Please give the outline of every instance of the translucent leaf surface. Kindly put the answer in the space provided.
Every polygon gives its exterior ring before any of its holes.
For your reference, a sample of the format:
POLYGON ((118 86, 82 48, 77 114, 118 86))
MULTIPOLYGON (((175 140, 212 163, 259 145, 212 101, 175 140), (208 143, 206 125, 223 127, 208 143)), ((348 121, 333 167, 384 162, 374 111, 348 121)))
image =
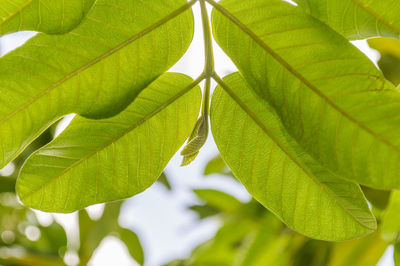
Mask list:
POLYGON ((365 199, 358 185, 342 180, 321 166, 305 153, 284 130, 278 118, 266 102, 258 98, 240 75, 236 73, 225 78, 224 90, 218 86, 213 96, 211 108, 211 126, 214 138, 222 156, 236 177, 242 182, 249 192, 256 199, 276 215, 290 227, 301 233, 313 238, 328 240, 342 240, 355 238, 372 232, 376 227, 375 219, 371 214, 365 199))
POLYGON ((75 119, 69 127, 57 138, 52 142, 32 155, 25 164, 17 182, 17 192, 21 200, 28 206, 45 211, 58 212, 71 212, 92 204, 126 198, 141 192, 153 184, 160 175, 168 162, 189 135, 195 123, 199 112, 201 97, 199 87, 192 88, 197 84, 191 83, 191 79, 181 74, 167 73, 158 79, 142 92, 128 108, 118 115, 112 118, 103 120, 91 120, 83 118, 75 119))
POLYGON ((4 34, 24 30, 29 30, 43 32, 50 34, 58 34, 67 32, 71 30, 79 24, 90 9, 95 1, 96 0, 13 0, 0 0, 0 36, 4 34))
POLYGON ((212 2, 216 8, 213 13, 214 34, 217 41, 234 62, 255 91, 275 108, 289 134, 311 155, 322 164, 340 176, 368 186, 384 189, 400 187, 400 140, 398 133, 400 125, 400 95, 389 82, 385 80, 380 71, 357 49, 342 37, 317 20, 307 15, 299 8, 282 1, 270 0, 252 0, 248 1, 224 0, 217 4, 212 2))
POLYGON ((399 17, 400 11, 400 3, 398 0, 370 1, 372 0, 346 0, 332 1, 310 0, 294 0, 301 4, 311 15, 319 19, 343 35, 350 39, 361 39, 378 36, 400 38, 400 21, 399 17))
POLYGON ((98 0, 82 24, 66 35, 51 35, 40 34, 18 49, 0 59, 0 168, 16 157, 27 144, 54 121, 67 113, 77 113, 87 117, 100 118, 112 116, 123 110, 146 86, 172 66, 185 52, 191 41, 193 33, 193 18, 189 8, 190 4, 183 0, 122 1, 112 0, 98 0))

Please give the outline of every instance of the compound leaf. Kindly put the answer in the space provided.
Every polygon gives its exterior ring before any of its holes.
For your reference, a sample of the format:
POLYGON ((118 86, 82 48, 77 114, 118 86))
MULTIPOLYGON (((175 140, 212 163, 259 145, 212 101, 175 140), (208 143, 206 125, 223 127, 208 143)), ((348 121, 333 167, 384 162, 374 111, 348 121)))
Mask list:
POLYGON ((143 91, 128 108, 118 115, 112 118, 103 120, 93 120, 82 118, 75 119, 67 129, 61 135, 48 145, 33 154, 24 165, 17 182, 17 192, 22 202, 33 208, 51 212, 71 212, 93 204, 126 198, 141 192, 153 184, 160 175, 168 162, 187 138, 195 123, 199 112, 201 97, 200 90, 196 83, 191 83, 191 79, 181 74, 166 73, 143 91))
POLYGON ((54 121, 68 113, 75 113, 92 118, 103 118, 115 115, 127 107, 140 91, 168 69, 182 56, 191 42, 193 34, 193 17, 191 11, 187 10, 192 4, 182 0, 127 1, 107 0, 98 0, 82 23, 76 29, 65 35, 51 35, 40 34, 23 46, 0 59, 0 169, 17 156, 34 138, 54 121))
POLYGON ((211 127, 215 141, 222 156, 234 174, 244 185, 250 194, 290 227, 303 234, 313 238, 328 240, 345 240, 355 238, 370 233, 376 229, 376 222, 358 185, 341 179, 331 173, 308 156, 285 131, 279 119, 265 101, 257 97, 241 76, 237 73, 225 78, 225 83, 221 83, 225 91, 221 87, 217 87, 212 99, 211 110, 211 127))
POLYGON ((224 0, 218 4, 211 2, 215 7, 213 14, 214 35, 217 41, 234 62, 254 90, 274 107, 290 135, 314 158, 337 175, 364 185, 382 189, 400 188, 400 140, 398 133, 400 125, 400 93, 385 79, 380 71, 357 49, 341 36, 320 22, 304 13, 300 8, 278 0, 252 0, 248 1, 224 0))

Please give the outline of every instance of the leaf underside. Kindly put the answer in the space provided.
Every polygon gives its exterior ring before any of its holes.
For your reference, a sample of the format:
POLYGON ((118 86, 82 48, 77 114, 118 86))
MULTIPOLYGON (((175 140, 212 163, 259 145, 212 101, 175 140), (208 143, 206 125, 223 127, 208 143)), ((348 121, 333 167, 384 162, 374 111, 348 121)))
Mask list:
POLYGON ((188 4, 183 0, 121 1, 113 0, 98 0, 87 15, 85 19, 77 28, 65 35, 51 35, 39 34, 20 48, 0 58, 0 136, 0 169, 14 158, 37 136, 53 122, 66 114, 75 113, 92 118, 103 118, 115 115, 127 107, 140 91, 179 60, 190 44, 193 34, 193 17, 188 4))
POLYGON ((48 34, 60 34, 68 32, 77 26, 83 19, 92 6, 95 0, 40 0, 0 0, 0 36, 9 33, 25 30, 29 30, 47 33, 48 34))
POLYGON ((327 240, 346 240, 362 236, 371 232, 376 229, 376 222, 358 185, 339 178, 313 160, 285 131, 279 119, 266 102, 257 97, 241 75, 237 73, 225 78, 225 92, 220 86, 215 90, 211 106, 211 127, 215 141, 222 156, 234 174, 257 200, 274 213, 291 228, 312 238, 327 240))
POLYGON ((17 184, 17 192, 22 202, 26 205, 33 208, 51 212, 70 212, 93 204, 126 198, 141 192, 153 184, 160 175, 171 158, 185 141, 193 127, 197 118, 200 106, 201 97, 200 88, 191 84, 191 79, 182 74, 167 73, 162 76, 143 91, 128 108, 115 117, 102 120, 93 120, 82 118, 75 119, 67 129, 51 143, 33 154, 27 161, 21 171, 17 184))
POLYGON ((349 0, 331 1, 309 0, 294 0, 304 7, 309 14, 319 19, 347 38, 354 40, 380 36, 385 37, 400 38, 400 21, 399 17, 400 9, 400 2, 397 0, 373 1, 367 0, 349 0))
POLYGON ((400 95, 389 82, 384 79, 380 71, 356 48, 345 39, 320 22, 304 13, 300 7, 296 7, 279 0, 254 0, 250 1, 222 0, 213 12, 213 26, 215 39, 232 60, 257 94, 267 100, 275 109, 289 133, 305 150, 323 165, 341 177, 369 186, 383 189, 400 188, 400 140, 399 136, 400 120, 400 95))

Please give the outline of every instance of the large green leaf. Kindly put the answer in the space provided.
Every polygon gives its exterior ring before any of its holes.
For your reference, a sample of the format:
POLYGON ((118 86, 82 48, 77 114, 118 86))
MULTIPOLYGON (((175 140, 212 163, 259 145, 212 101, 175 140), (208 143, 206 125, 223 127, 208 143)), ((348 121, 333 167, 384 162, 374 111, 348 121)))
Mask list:
POLYGON ((332 1, 310 0, 294 0, 304 7, 308 13, 327 24, 338 32, 350 39, 360 39, 378 36, 400 38, 400 21, 399 17, 400 9, 400 2, 396 0, 373 1, 369 0, 348 0, 332 1))
POLYGON ((223 0, 220 5, 211 2, 216 8, 213 13, 214 34, 217 41, 234 62, 255 91, 275 108, 288 131, 305 150, 322 164, 340 176, 368 186, 385 189, 400 187, 400 140, 398 133, 400 125, 400 95, 389 82, 385 80, 380 71, 357 49, 345 39, 320 22, 302 12, 300 8, 278 0, 251 0, 247 1, 223 0))
POLYGON ((201 96, 197 82, 191 83, 191 79, 181 74, 167 73, 158 79, 142 92, 128 108, 118 115, 112 118, 103 120, 93 120, 82 118, 75 119, 69 127, 57 138, 52 142, 32 155, 27 161, 21 171, 17 184, 17 192, 22 202, 31 207, 45 211, 60 212, 71 212, 92 204, 126 198, 141 192, 153 184, 160 175, 170 159, 184 142, 193 127, 199 112, 201 96))
POLYGON ((93 118, 102 118, 114 115, 128 106, 141 90, 172 66, 183 54, 191 42, 193 31, 193 19, 191 11, 187 9, 194 3, 188 3, 184 0, 121 1, 115 0, 98 0, 80 26, 66 35, 49 36, 41 33, 22 47, 0 59, 0 168, 16 157, 27 144, 54 121, 67 113, 76 113, 93 118))
POLYGON ((48 33, 49 34, 56 34, 68 32, 79 24, 90 9, 95 1, 96 0, 11 0, 0 0, 0 36, 7 33, 24 30, 30 30, 48 33))
POLYGON ((211 125, 214 138, 222 156, 234 174, 257 200, 274 213, 290 227, 301 233, 313 238, 328 240, 341 240, 350 239, 370 233, 376 229, 376 222, 358 185, 342 180, 318 164, 299 147, 284 130, 279 120, 267 103, 256 96, 240 75, 236 73, 225 78, 224 88, 226 92, 219 86, 214 93, 211 108, 211 125))

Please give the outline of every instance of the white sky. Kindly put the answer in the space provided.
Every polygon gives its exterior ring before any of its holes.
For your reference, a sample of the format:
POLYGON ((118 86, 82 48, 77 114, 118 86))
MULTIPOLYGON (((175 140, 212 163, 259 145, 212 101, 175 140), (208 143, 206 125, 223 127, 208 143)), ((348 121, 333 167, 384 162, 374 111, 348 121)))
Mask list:
MULTIPOLYGON (((216 188, 230 193, 244 200, 249 199, 249 195, 239 183, 233 181, 229 178, 219 177, 213 177, 203 178, 202 172, 207 161, 217 154, 217 149, 210 134, 210 138, 194 163, 186 167, 180 167, 181 157, 177 154, 169 164, 166 171, 174 190, 170 193, 161 184, 156 184, 144 192, 126 201, 123 206, 121 215, 119 220, 121 225, 134 230, 139 236, 145 251, 146 265, 151 266, 158 266, 177 258, 188 256, 194 247, 213 236, 218 228, 218 222, 214 220, 198 221, 195 214, 187 210, 188 206, 198 201, 191 191, 192 188, 216 188)), ((195 36, 192 44, 185 56, 169 71, 185 73, 195 78, 202 72, 204 63, 202 34, 199 3, 194 6, 196 22, 195 36)), ((134 261, 128 256, 126 249, 117 238, 111 237, 102 242, 91 261, 89 265, 98 266, 115 265, 122 266, 135 265, 134 261)), ((3 55, 21 45, 35 33, 29 32, 21 32, 1 37, 0 42, 1 46, 0 55, 3 55)), ((235 71, 235 66, 214 42, 214 54, 216 62, 216 72, 223 76, 235 71)), ((76 214, 56 214, 56 219, 66 228, 73 244, 79 242, 76 227, 76 214)), ((365 41, 352 42, 375 62, 379 59, 378 53, 369 48, 365 41)), ((392 257, 393 249, 389 248, 379 265, 393 265, 392 257)), ((91 213, 95 216, 101 213, 102 205, 91 207, 91 213)), ((38 218, 48 223, 49 215, 41 213, 38 218)), ((69 254, 69 260, 74 261, 74 254, 69 254)))

